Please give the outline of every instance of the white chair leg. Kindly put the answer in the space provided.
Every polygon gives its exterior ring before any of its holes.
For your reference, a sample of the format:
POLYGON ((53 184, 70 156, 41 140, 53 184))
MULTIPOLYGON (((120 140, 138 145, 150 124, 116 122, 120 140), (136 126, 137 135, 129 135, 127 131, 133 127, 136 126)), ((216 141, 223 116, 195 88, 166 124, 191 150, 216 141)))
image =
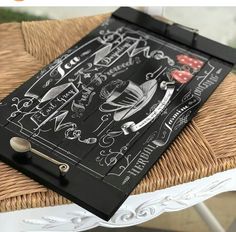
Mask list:
POLYGON ((194 206, 195 209, 208 226, 211 231, 214 232, 226 232, 222 226, 216 218, 204 203, 200 203, 194 206))

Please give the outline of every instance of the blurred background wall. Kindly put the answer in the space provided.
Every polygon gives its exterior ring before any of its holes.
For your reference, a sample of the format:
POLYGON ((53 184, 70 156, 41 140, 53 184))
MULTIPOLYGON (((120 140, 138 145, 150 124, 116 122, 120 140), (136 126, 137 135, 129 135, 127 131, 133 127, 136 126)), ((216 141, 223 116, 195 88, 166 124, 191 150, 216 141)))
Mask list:
MULTIPOLYGON (((164 16, 172 20, 190 27, 199 29, 201 34, 218 41, 222 43, 232 45, 236 47, 236 7, 165 7, 164 12, 164 16)), ((92 15, 106 13, 114 11, 118 7, 21 7, 17 8, 10 8, 14 11, 28 13, 37 16, 45 18, 56 19, 60 19, 92 15)), ((159 14, 160 12, 156 6, 154 9, 151 9, 153 13, 159 14)), ((0 12, 0 19, 1 17, 1 10, 0 12)))

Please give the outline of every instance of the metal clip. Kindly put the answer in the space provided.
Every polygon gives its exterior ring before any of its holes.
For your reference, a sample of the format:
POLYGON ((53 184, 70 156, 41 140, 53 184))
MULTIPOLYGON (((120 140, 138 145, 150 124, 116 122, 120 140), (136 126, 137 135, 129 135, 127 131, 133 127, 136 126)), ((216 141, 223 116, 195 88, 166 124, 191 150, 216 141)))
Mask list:
POLYGON ((199 30, 197 29, 191 28, 181 24, 175 23, 171 24, 174 25, 175 25, 182 29, 186 30, 195 34, 199 34, 199 30))
POLYGON ((188 46, 192 46, 194 47, 199 31, 196 29, 191 28, 177 23, 173 23, 167 27, 166 36, 174 40, 184 44, 188 46))

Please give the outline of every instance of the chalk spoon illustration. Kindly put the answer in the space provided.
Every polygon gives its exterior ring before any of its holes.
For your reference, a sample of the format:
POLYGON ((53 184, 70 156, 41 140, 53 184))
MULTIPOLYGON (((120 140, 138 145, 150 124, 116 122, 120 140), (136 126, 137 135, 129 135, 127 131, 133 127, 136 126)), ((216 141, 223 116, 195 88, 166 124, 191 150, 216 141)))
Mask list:
POLYGON ((10 140, 10 144, 13 150, 19 153, 25 153, 30 151, 31 152, 38 156, 47 160, 58 166, 59 171, 62 176, 66 175, 66 174, 69 170, 69 165, 56 160, 48 156, 33 148, 32 148, 31 144, 28 140, 18 137, 12 137, 10 140))

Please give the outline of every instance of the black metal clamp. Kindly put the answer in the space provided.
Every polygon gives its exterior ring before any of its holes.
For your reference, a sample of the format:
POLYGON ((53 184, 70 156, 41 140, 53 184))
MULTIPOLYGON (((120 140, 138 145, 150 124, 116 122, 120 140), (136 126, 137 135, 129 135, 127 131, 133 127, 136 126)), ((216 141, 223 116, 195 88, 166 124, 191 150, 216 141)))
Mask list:
POLYGON ((177 23, 174 23, 167 26, 166 35, 168 38, 173 39, 173 40, 184 44, 189 46, 194 47, 197 40, 197 38, 199 31, 196 29, 191 28, 177 23))

